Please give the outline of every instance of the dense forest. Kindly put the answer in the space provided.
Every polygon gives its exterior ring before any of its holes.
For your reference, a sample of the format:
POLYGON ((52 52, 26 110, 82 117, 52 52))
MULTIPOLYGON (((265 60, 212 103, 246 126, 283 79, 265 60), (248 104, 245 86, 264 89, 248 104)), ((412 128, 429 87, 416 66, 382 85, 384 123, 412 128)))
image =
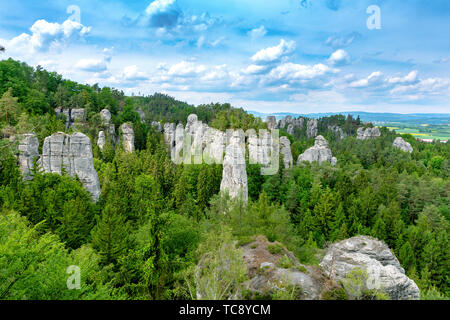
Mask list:
MULTIPOLYGON (((422 299, 450 299, 449 223, 450 149, 449 144, 417 142, 411 135, 401 135, 415 149, 411 154, 392 148, 396 133, 382 127, 380 139, 356 140, 355 133, 361 122, 351 116, 334 116, 319 119, 319 133, 328 140, 333 154, 339 161, 337 166, 302 163, 286 170, 282 168, 273 176, 261 176, 259 165, 247 165, 249 200, 248 205, 220 194, 222 165, 175 165, 165 147, 163 135, 152 127, 151 121, 186 123, 187 115, 195 113, 199 119, 218 129, 237 128, 267 128, 262 120, 228 104, 190 105, 159 93, 145 97, 126 97, 122 91, 111 88, 78 84, 39 67, 35 68, 11 59, 0 62, 0 266, 0 299, 195 299, 196 266, 204 253, 229 255, 231 285, 221 289, 223 297, 231 297, 245 280, 241 261, 233 258, 238 250, 224 250, 224 243, 242 245, 258 235, 265 235, 269 241, 278 241, 291 250, 302 264, 316 265, 324 249, 331 243, 357 235, 369 235, 384 241, 395 254, 408 275, 420 287, 422 299), (109 109, 115 126, 128 122, 134 126, 136 152, 126 153, 119 147, 105 146, 102 152, 93 142, 94 164, 101 184, 101 198, 95 203, 78 180, 66 175, 43 173, 35 166, 32 179, 24 180, 17 164, 17 145, 11 137, 34 131, 42 148, 44 138, 56 132, 82 131, 95 142, 101 123, 99 113, 104 108, 109 109), (67 129, 64 118, 54 114, 57 107, 84 108, 87 114, 84 120, 67 129), (75 264, 82 269, 81 290, 66 290, 67 268, 75 264), (327 128, 331 125, 339 125, 348 137, 338 140, 327 128), (146 121, 141 121, 137 111, 144 111, 146 121)), ((314 138, 307 138, 305 129, 296 129, 293 135, 281 130, 290 140, 294 159, 314 144, 314 138)), ((205 282, 214 271, 215 264, 212 260, 201 277, 205 282)), ((281 294, 275 293, 269 298, 278 299, 281 294)))

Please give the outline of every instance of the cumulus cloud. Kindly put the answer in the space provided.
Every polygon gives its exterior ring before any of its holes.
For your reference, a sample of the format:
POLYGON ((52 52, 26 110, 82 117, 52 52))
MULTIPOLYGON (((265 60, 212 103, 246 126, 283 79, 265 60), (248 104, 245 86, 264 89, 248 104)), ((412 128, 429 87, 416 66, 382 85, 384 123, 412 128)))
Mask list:
POLYGON ((407 75, 403 77, 390 77, 386 79, 387 82, 391 84, 397 84, 412 83, 416 82, 418 76, 418 72, 417 70, 413 70, 407 75))
POLYGON ((65 20, 62 24, 56 23, 50 23, 43 19, 42 19, 35 22, 30 29, 31 33, 23 33, 20 35, 9 40, 4 40, 9 50, 14 52, 31 53, 48 50, 53 46, 61 45, 61 44, 78 39, 88 34, 92 29, 83 25, 78 22, 71 20, 65 20))
POLYGON ((194 77, 202 73, 206 70, 206 67, 202 65, 197 65, 193 62, 187 61, 182 61, 172 66, 171 66, 167 72, 167 75, 173 77, 194 77))
POLYGON ((149 4, 141 18, 140 24, 145 23, 152 27, 161 28, 171 28, 177 25, 181 12, 177 5, 175 0, 155 0, 149 4))
POLYGON ((346 51, 342 49, 338 49, 338 50, 331 54, 331 55, 328 60, 332 65, 340 66, 345 65, 350 63, 350 57, 346 51))
POLYGON ((281 81, 304 80, 310 80, 324 75, 330 73, 335 73, 339 71, 337 69, 333 69, 323 64, 307 65, 296 64, 291 62, 282 64, 271 70, 267 77, 271 80, 281 81))
POLYGON ((81 59, 75 64, 75 68, 76 68, 83 71, 92 72, 102 72, 107 70, 107 65, 105 60, 103 59, 81 59))
POLYGON ((260 64, 269 63, 278 61, 282 58, 292 53, 295 49, 295 41, 286 41, 282 38, 279 45, 263 49, 254 54, 251 59, 254 63, 260 64))
POLYGON ((123 79, 124 79, 127 81, 132 81, 147 80, 148 78, 148 76, 143 72, 139 71, 137 66, 135 65, 131 65, 124 68, 122 74, 123 79))
POLYGON ((349 86, 353 88, 365 88, 378 83, 381 81, 382 73, 379 71, 375 71, 377 72, 373 72, 366 78, 354 81, 351 82, 349 86))
POLYGON ((263 25, 262 24, 259 28, 255 28, 249 31, 248 34, 252 39, 255 39, 263 37, 267 34, 267 31, 263 25))

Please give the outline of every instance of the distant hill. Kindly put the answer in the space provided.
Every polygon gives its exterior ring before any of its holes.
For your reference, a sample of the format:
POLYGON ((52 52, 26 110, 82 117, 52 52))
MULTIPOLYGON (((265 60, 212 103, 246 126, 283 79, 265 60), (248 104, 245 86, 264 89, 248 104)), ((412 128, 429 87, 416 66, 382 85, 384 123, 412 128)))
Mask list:
POLYGON ((247 112, 263 119, 270 115, 276 116, 278 120, 288 115, 295 117, 302 116, 310 118, 318 118, 341 114, 346 116, 350 114, 355 117, 359 115, 362 121, 367 122, 371 122, 375 124, 402 123, 418 124, 450 125, 450 113, 445 114, 431 113, 404 114, 390 113, 373 113, 360 111, 320 113, 303 114, 287 113, 262 113, 254 111, 247 111, 247 112))

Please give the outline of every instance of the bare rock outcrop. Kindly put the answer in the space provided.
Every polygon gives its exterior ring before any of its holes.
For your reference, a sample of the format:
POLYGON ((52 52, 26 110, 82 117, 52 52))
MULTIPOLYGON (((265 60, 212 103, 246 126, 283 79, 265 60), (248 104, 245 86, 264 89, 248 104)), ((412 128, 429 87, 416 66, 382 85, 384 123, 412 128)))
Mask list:
POLYGON ((103 124, 103 125, 108 126, 110 125, 111 119, 111 114, 109 110, 107 109, 102 109, 100 113, 100 117, 103 124))
POLYGON ((372 127, 374 128, 368 128, 364 129, 362 128, 358 128, 357 133, 357 139, 362 140, 373 139, 377 138, 381 136, 381 132, 380 131, 377 127, 372 127))
POLYGON ((82 133, 74 133, 70 135, 60 132, 47 137, 44 141, 42 158, 39 161, 44 171, 50 173, 56 173, 61 174, 63 169, 70 175, 74 177, 78 176, 86 190, 91 193, 93 200, 97 201, 100 195, 100 186, 98 176, 94 167, 91 140, 87 136, 82 133))
POLYGON ((106 136, 104 131, 99 131, 97 143, 98 147, 99 145, 100 150, 103 150, 104 146, 106 142, 106 136))
POLYGON ((57 107, 59 108, 55 108, 55 113, 58 115, 64 114, 66 118, 66 127, 67 129, 71 127, 75 121, 83 121, 85 116, 85 110, 82 108, 69 108, 57 107))
POLYGON ((277 128, 277 121, 275 116, 267 116, 266 120, 267 124, 269 130, 272 130, 277 128))
POLYGON ((366 236, 358 236, 332 244, 320 264, 326 273, 335 279, 345 279, 348 273, 356 268, 366 271, 368 276, 367 283, 368 289, 378 289, 384 291, 394 300, 400 300, 419 299, 420 292, 415 282, 407 277, 398 260, 386 244, 374 238, 366 236))
POLYGON ((337 158, 333 157, 327 141, 323 136, 320 135, 316 137, 314 146, 308 149, 302 154, 297 158, 297 164, 302 163, 300 162, 305 161, 312 162, 317 161, 320 163, 325 162, 329 162, 333 165, 337 165, 337 158))
POLYGON ((151 124, 155 131, 160 133, 161 131, 162 133, 162 126, 160 122, 156 121, 152 121, 152 123, 151 124))
POLYGON ((345 138, 346 136, 343 131, 338 125, 333 125, 335 126, 328 126, 328 129, 333 132, 334 136, 335 136, 336 140, 341 140, 345 138))
POLYGON ((134 141, 135 135, 134 137, 134 132, 133 128, 130 124, 126 123, 123 123, 120 128, 122 135, 122 144, 125 151, 126 152, 130 152, 128 153, 134 152, 135 148, 134 141))
POLYGON ((317 136, 318 132, 318 120, 316 119, 310 119, 307 123, 307 128, 306 133, 308 138, 315 137, 317 136))
POLYGON ((323 285, 326 279, 319 268, 300 264, 294 254, 286 249, 279 242, 270 243, 265 236, 259 236, 252 242, 242 247, 244 251, 243 258, 247 268, 247 275, 249 279, 245 284, 246 289, 253 294, 256 294, 261 297, 270 297, 275 291, 282 290, 286 290, 286 286, 294 286, 298 288, 299 295, 293 298, 301 300, 315 300, 320 299, 323 285), (270 246, 281 248, 276 252, 271 252, 270 246))
POLYGON ((165 123, 164 126, 164 138, 165 142, 169 149, 170 150, 172 150, 173 147, 175 147, 175 132, 176 128, 174 123, 165 123))
POLYGON ((285 168, 287 169, 293 166, 293 158, 291 150, 290 140, 287 137, 283 136, 281 137, 280 138, 280 152, 283 156, 283 160, 285 168))
POLYGON ((402 137, 398 137, 394 140, 393 145, 393 147, 397 148, 405 152, 412 153, 413 151, 411 144, 405 141, 404 141, 402 137))
POLYGON ((221 131, 214 128, 207 127, 205 131, 204 142, 203 156, 203 160, 208 164, 216 163, 219 164, 223 162, 225 147, 225 133, 221 131))
POLYGON ((293 135, 294 133, 294 126, 293 124, 289 124, 287 129, 287 133, 293 135))
POLYGON ((19 137, 19 143, 18 147, 19 153, 19 158, 18 156, 20 168, 22 172, 25 180, 31 180, 30 174, 33 167, 33 162, 39 159, 40 155, 38 150, 39 146, 39 141, 35 134, 30 133, 28 134, 24 134, 19 137))
POLYGON ((244 202, 248 202, 248 186, 245 159, 242 144, 243 140, 238 131, 235 131, 231 137, 230 142, 226 148, 223 164, 223 170, 222 179, 220 187, 221 192, 228 193, 232 199, 233 198, 240 197, 244 202))

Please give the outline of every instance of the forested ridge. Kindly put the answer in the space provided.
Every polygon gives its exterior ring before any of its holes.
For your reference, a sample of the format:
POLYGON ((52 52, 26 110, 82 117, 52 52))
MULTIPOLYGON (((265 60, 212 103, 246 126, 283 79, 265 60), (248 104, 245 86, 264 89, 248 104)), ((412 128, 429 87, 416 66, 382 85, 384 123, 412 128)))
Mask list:
MULTIPOLYGON (((198 119, 221 131, 230 128, 255 129, 268 128, 262 120, 228 104, 213 103, 196 107, 159 93, 145 97, 128 97, 114 88, 83 85, 64 79, 60 75, 10 59, 0 62, 0 274, 0 299, 196 299, 196 287, 212 278, 217 266, 213 260, 202 260, 205 255, 226 255, 230 262, 227 284, 219 297, 232 297, 246 279, 242 260, 236 258, 240 246, 250 243, 254 236, 265 235, 269 241, 282 243, 303 264, 316 266, 325 250, 331 243, 358 235, 372 236, 385 242, 398 258, 408 277, 418 284, 423 299, 450 299, 449 222, 450 144, 417 142, 411 135, 401 135, 415 150, 410 154, 391 147, 397 134, 381 127, 381 138, 357 141, 355 134, 359 126, 372 126, 350 116, 332 116, 319 119, 318 132, 327 139, 333 154, 339 161, 337 166, 302 163, 290 169, 282 168, 273 176, 261 176, 259 165, 247 164, 249 201, 247 205, 219 194, 223 165, 175 165, 166 149, 163 135, 151 126, 152 121, 185 123, 189 114, 197 114, 198 119), (40 172, 35 164, 32 180, 24 180, 17 164, 17 145, 12 137, 25 133, 35 132, 41 149, 45 137, 57 132, 81 131, 91 138, 94 156, 94 165, 100 180, 101 198, 95 203, 79 181, 69 176, 40 172), (108 109, 116 126, 128 122, 134 126, 136 152, 128 153, 107 143, 102 152, 95 142, 102 125, 99 112, 108 109), (55 114, 56 107, 84 108, 86 117, 67 130, 64 118, 55 114), (66 269, 71 265, 79 266, 82 271, 81 290, 68 290, 66 269), (339 139, 327 128, 337 124, 348 137, 339 139), (197 264, 206 263, 199 281, 197 264), (137 111, 143 111, 146 120, 142 122, 137 111)), ((307 138, 306 128, 296 128, 292 135, 280 130, 290 141, 294 160, 314 143, 314 138, 307 138)), ((290 298, 278 291, 267 298, 290 298)))

